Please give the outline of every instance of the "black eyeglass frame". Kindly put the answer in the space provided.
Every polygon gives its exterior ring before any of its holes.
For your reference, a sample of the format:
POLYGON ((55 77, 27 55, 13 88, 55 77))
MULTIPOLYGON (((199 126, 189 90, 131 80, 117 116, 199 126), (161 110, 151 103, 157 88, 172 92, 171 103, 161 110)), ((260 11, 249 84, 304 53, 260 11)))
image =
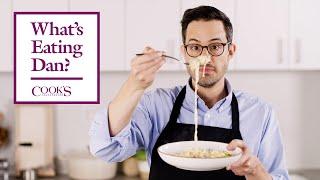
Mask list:
POLYGON ((233 42, 228 42, 224 43, 212 43, 206 46, 203 46, 199 44, 190 44, 184 45, 186 53, 191 57, 196 57, 201 56, 202 53, 204 48, 206 48, 209 54, 213 56, 217 56, 215 57, 222 55, 224 52, 226 44, 227 45, 229 45, 233 42), (223 48, 222 52, 218 55, 211 54, 211 52, 210 52, 208 47, 213 44, 220 44, 224 47, 223 48), (200 51, 199 55, 195 56, 191 56, 188 52, 187 47, 191 45, 199 45, 201 48, 201 53, 200 51))

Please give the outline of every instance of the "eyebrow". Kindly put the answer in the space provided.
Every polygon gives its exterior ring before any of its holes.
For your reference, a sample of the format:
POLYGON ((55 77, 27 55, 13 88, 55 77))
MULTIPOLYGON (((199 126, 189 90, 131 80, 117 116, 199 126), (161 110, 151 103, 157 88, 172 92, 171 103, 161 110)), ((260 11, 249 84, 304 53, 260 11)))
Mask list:
POLYGON ((215 38, 208 40, 211 41, 216 41, 217 40, 222 41, 222 39, 220 38, 215 38))
MULTIPOLYGON (((218 41, 216 40, 221 41, 222 41, 221 38, 213 38, 209 40, 209 42, 212 41, 218 41)), ((192 41, 201 42, 199 40, 193 38, 189 39, 188 43, 189 42, 192 41)))
POLYGON ((191 38, 193 39, 189 39, 188 42, 192 41, 201 42, 199 40, 195 39, 191 38))

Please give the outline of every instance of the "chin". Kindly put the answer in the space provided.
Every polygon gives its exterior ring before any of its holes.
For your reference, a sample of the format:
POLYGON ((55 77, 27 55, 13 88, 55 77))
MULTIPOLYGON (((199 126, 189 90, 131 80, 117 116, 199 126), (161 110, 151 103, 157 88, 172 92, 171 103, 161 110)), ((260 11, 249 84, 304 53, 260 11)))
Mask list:
POLYGON ((198 85, 202 87, 208 88, 214 86, 215 85, 217 81, 213 79, 209 79, 211 80, 199 81, 198 85))
POLYGON ((212 76, 208 76, 201 78, 198 84, 199 85, 202 87, 208 88, 213 86, 218 82, 219 82, 220 79, 221 81, 221 77, 214 75, 210 75, 212 76))

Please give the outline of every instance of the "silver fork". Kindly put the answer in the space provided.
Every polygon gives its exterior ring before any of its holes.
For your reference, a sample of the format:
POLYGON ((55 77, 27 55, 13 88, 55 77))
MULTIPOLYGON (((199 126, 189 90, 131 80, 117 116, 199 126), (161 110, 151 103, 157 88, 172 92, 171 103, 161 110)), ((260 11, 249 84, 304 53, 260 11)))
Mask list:
MULTIPOLYGON (((166 55, 162 55, 162 57, 164 57, 172 59, 178 61, 180 63, 187 65, 189 65, 189 63, 186 63, 174 57, 166 55)), ((135 54, 138 56, 144 55, 144 53, 138 53, 140 54, 135 54)))

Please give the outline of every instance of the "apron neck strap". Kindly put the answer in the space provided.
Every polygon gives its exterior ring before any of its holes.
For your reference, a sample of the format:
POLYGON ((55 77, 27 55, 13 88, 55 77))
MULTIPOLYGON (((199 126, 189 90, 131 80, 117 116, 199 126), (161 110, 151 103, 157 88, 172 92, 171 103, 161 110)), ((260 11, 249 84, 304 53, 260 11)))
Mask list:
POLYGON ((232 129, 238 131, 239 131, 239 113, 238 102, 236 97, 234 93, 232 93, 231 109, 232 113, 232 129))
MULTIPOLYGON (((170 119, 166 127, 166 128, 173 127, 177 120, 179 116, 182 105, 185 98, 186 90, 186 86, 184 86, 178 95, 173 106, 172 113, 171 111, 170 119)), ((234 93, 232 93, 231 109, 232 113, 232 129, 236 131, 239 131, 239 113, 238 102, 236 97, 234 93)))
POLYGON ((182 90, 179 93, 177 97, 173 106, 172 113, 171 111, 170 119, 167 126, 165 127, 172 127, 176 122, 179 116, 182 105, 185 98, 186 92, 186 86, 184 86, 182 90))

